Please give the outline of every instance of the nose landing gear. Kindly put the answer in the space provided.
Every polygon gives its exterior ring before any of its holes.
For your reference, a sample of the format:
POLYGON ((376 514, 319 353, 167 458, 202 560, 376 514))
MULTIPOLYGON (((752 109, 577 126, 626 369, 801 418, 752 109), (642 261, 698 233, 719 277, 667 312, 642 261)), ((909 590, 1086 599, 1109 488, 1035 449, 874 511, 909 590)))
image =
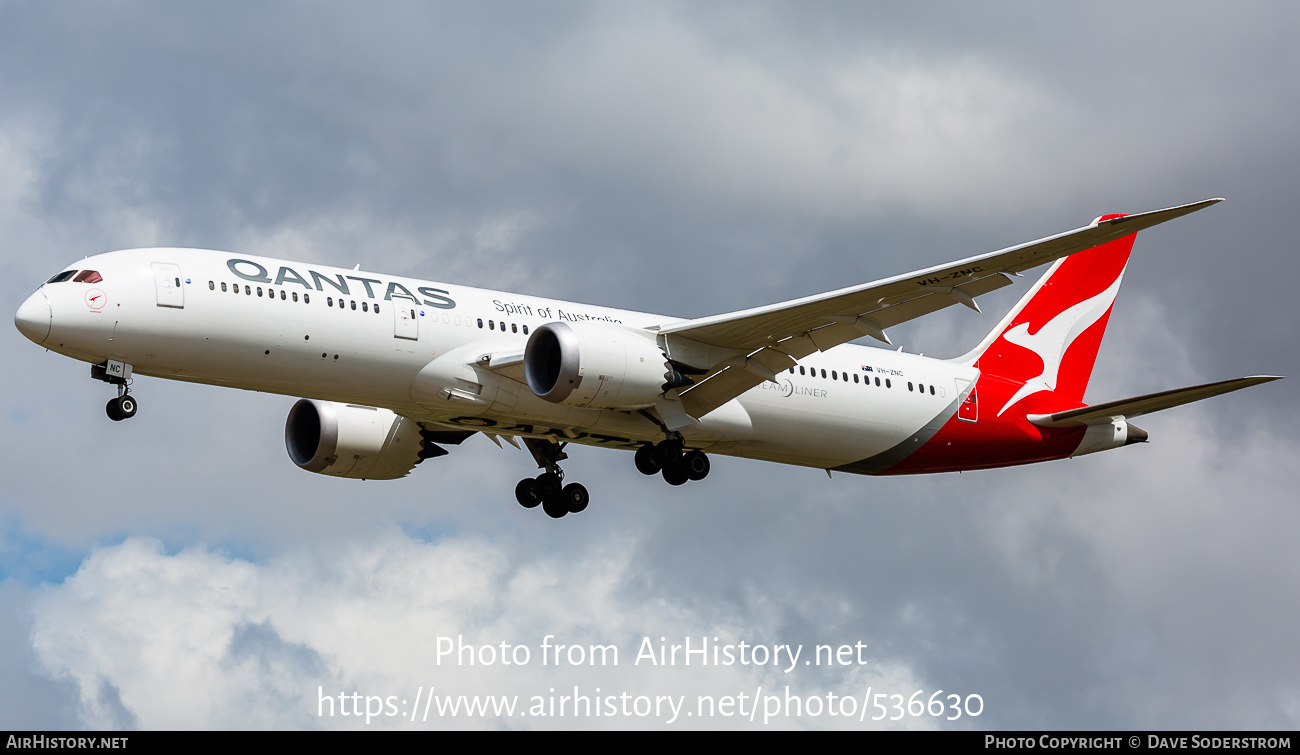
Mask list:
POLYGON ((577 483, 563 484, 564 474, 557 464, 568 456, 563 452, 563 445, 539 439, 525 438, 524 442, 540 467, 547 470, 535 478, 525 478, 516 485, 515 493, 517 501, 526 508, 534 508, 540 505, 548 516, 558 519, 570 513, 580 513, 586 509, 591 499, 585 486, 577 483))
POLYGON ((115 421, 120 421, 125 419, 129 419, 135 416, 137 409, 137 404, 136 399, 127 392, 125 384, 123 385, 119 396, 113 399, 110 399, 106 406, 106 412, 109 418, 115 421))
POLYGON ((138 406, 136 399, 130 395, 130 387, 131 365, 110 360, 104 363, 91 366, 91 374, 92 378, 118 386, 118 396, 107 403, 106 412, 109 418, 114 421, 129 419, 135 416, 138 406))

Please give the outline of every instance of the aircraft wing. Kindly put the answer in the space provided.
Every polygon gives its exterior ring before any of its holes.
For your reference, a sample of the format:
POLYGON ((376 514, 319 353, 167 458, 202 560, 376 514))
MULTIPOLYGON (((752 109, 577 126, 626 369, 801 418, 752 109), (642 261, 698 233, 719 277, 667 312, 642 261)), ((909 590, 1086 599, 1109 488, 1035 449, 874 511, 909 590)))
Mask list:
POLYGON ((1068 232, 947 264, 822 294, 746 310, 669 324, 661 328, 670 358, 686 366, 702 367, 708 371, 703 379, 679 393, 683 407, 697 419, 794 364, 803 357, 867 335, 889 344, 885 329, 958 303, 979 311, 974 298, 1010 284, 1012 275, 1208 207, 1223 200, 1216 198, 1175 207, 1100 221, 1068 232), (702 352, 698 344, 728 351, 736 355, 706 367, 692 364, 691 351, 702 352))
POLYGON ((1027 419, 1033 424, 1045 427, 1062 427, 1109 423, 1115 416, 1128 419, 1193 402, 1267 382, 1282 379, 1281 376, 1251 376, 1184 388, 1176 389, 1050 414, 1029 415, 1027 419))

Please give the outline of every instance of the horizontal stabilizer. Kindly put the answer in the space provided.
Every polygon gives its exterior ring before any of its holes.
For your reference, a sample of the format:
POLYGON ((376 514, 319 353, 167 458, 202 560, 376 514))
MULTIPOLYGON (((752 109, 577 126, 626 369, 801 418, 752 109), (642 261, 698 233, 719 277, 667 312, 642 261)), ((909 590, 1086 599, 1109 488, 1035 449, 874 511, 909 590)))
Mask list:
POLYGON ((1026 418, 1033 424, 1045 427, 1064 427, 1108 423, 1115 417, 1123 417, 1127 419, 1186 404, 1283 378, 1279 376, 1250 376, 1201 385, 1165 391, 1052 414, 1031 414, 1026 418))

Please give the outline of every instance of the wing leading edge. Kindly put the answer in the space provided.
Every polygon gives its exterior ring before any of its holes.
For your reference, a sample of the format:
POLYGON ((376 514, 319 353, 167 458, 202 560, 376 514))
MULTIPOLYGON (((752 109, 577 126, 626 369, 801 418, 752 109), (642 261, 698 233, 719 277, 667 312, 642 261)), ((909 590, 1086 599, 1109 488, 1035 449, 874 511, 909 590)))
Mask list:
POLYGON ((811 354, 867 335, 889 344, 885 329, 959 303, 979 311, 974 298, 1007 285, 1022 271, 1083 251, 1208 207, 1223 200, 1216 198, 1160 210, 1098 221, 1077 229, 993 252, 865 284, 757 308, 669 324, 658 330, 670 358, 681 364, 706 371, 705 377, 678 395, 689 415, 699 418, 811 354))

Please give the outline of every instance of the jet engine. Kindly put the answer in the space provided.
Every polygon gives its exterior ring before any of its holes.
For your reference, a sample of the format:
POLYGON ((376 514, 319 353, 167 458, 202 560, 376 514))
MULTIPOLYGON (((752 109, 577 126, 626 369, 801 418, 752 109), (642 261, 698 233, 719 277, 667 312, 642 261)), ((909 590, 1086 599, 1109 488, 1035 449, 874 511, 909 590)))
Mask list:
POLYGON ((665 390, 690 383, 673 370, 652 333, 620 326, 600 323, 574 323, 552 322, 539 327, 532 333, 526 347, 523 366, 527 385, 535 395, 550 402, 571 406, 600 409, 636 409, 651 406, 665 390))
POLYGON ((307 471, 333 476, 358 479, 396 479, 404 477, 424 458, 446 454, 446 450, 431 443, 418 423, 387 410, 365 406, 301 399, 291 408, 286 422, 285 437, 288 453, 293 462, 307 471))

